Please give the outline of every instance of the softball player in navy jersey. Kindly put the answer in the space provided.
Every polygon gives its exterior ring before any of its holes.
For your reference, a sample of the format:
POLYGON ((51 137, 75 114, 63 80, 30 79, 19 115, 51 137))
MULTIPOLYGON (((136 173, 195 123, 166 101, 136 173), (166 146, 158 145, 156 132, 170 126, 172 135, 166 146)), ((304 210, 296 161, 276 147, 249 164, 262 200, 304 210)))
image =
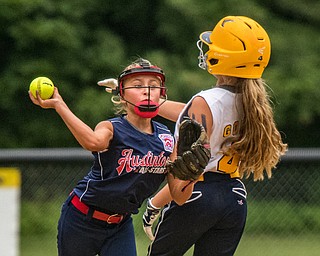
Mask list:
POLYGON ((60 256, 92 256, 96 255, 107 256, 127 256, 136 255, 136 248, 131 214, 137 213, 139 208, 144 200, 156 192, 166 177, 168 183, 178 187, 185 186, 186 182, 177 180, 170 174, 166 174, 166 163, 174 149, 174 138, 166 126, 152 120, 159 110, 159 98, 166 98, 165 75, 160 68, 143 59, 139 59, 130 65, 119 75, 118 82, 119 86, 114 89, 113 101, 124 114, 119 117, 100 122, 93 130, 73 114, 61 97, 56 87, 52 99, 42 100, 38 94, 36 99, 29 93, 30 98, 35 104, 45 108, 54 108, 82 147, 93 152, 94 162, 89 172, 75 187, 62 207, 58 228, 58 252, 60 256))
POLYGON ((219 21, 213 30, 201 34, 198 44, 200 50, 199 65, 217 78, 215 87, 196 94, 186 105, 171 101, 166 101, 160 109, 160 115, 177 122, 175 135, 177 140, 182 139, 177 132, 181 120, 185 115, 197 120, 205 127, 209 138, 211 153, 211 157, 204 174, 196 183, 192 182, 189 186, 193 188, 187 201, 179 200, 172 201, 169 191, 170 185, 165 187, 149 201, 143 217, 144 229, 146 233, 153 241, 149 247, 148 255, 156 256, 182 256, 194 244, 194 256, 229 256, 234 254, 242 235, 245 225, 247 213, 246 190, 241 180, 243 176, 249 177, 252 172, 254 180, 263 180, 264 170, 269 178, 272 174, 272 170, 278 162, 281 155, 285 153, 287 146, 282 143, 281 136, 274 123, 272 110, 268 98, 264 83, 261 77, 270 57, 270 43, 268 35, 260 25, 248 17, 228 16, 219 21), (163 210, 154 234, 151 229, 152 224, 159 213, 159 209, 167 202, 170 202, 163 210), (204 56, 202 48, 204 42, 209 49, 204 56))

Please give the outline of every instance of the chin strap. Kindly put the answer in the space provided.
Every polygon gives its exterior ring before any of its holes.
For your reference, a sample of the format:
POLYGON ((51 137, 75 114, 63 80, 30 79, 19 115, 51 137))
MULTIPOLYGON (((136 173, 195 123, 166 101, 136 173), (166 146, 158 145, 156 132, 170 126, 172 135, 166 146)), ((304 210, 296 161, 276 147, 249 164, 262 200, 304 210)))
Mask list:
POLYGON ((134 109, 135 113, 141 117, 146 118, 152 118, 156 116, 158 114, 159 110, 159 104, 155 102, 149 101, 141 101, 143 102, 139 102, 134 105, 134 109))
POLYGON ((151 101, 142 101, 135 104, 123 98, 122 99, 128 103, 134 106, 134 109, 135 113, 141 117, 146 118, 151 118, 156 117, 159 111, 159 107, 167 100, 167 95, 164 100, 159 104, 155 102, 151 101))

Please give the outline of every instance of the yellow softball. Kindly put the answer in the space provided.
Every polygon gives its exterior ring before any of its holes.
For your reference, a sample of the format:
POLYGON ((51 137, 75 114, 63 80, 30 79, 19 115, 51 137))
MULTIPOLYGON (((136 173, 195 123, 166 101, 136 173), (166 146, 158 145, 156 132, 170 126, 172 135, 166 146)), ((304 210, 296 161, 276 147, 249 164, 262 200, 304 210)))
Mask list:
POLYGON ((40 96, 43 100, 51 98, 53 94, 54 90, 54 85, 52 81, 49 78, 45 77, 36 77, 30 84, 30 85, 29 89, 34 97, 36 98, 36 92, 37 90, 40 96))

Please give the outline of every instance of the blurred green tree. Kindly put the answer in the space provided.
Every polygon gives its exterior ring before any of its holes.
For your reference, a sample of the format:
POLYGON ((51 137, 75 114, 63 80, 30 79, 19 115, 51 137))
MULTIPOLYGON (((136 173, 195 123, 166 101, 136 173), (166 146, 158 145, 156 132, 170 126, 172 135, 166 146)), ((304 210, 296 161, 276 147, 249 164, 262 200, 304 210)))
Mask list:
MULTIPOLYGON (((215 79, 206 72, 198 69, 198 50, 195 44, 201 32, 209 30, 223 17, 229 15, 242 15, 251 17, 259 22, 268 32, 272 43, 272 57, 264 76, 272 91, 277 123, 284 134, 284 139, 290 146, 311 147, 320 146, 320 137, 317 125, 320 119, 320 107, 317 101, 320 97, 318 68, 320 39, 319 32, 319 1, 315 0, 287 2, 283 0, 244 0, 240 3, 235 0, 215 1, 195 0, 137 1, 71 0, 0 0, 0 45, 1 49, 0 70, 0 84, 2 93, 0 103, 1 133, 0 148, 27 147, 67 147, 78 146, 76 141, 53 110, 43 110, 33 105, 27 95, 29 83, 37 76, 46 76, 51 78, 70 107, 80 118, 93 128, 96 123, 113 115, 113 108, 109 95, 96 85, 97 81, 107 77, 116 77, 126 65, 139 56, 144 57, 163 68, 166 74, 169 99, 173 99, 185 102, 196 92, 210 87, 215 84, 215 79)), ((173 129, 171 122, 166 123, 173 129)))

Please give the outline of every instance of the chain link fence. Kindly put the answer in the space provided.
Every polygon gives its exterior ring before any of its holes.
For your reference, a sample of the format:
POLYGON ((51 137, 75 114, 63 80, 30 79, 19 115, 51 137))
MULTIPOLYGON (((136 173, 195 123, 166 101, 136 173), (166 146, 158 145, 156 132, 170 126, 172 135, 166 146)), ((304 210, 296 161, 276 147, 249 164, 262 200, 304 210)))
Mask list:
MULTIPOLYGON (((272 178, 257 182, 250 180, 244 180, 248 193, 248 216, 245 232, 235 255, 240 256, 319 256, 320 247, 320 149, 297 149, 291 149, 282 159, 272 178)), ((56 242, 57 224, 62 204, 79 179, 86 175, 91 166, 93 158, 90 152, 81 149, 69 148, 62 149, 34 149, 0 150, 0 167, 15 167, 20 170, 22 179, 21 190, 20 225, 20 249, 20 256, 57 255, 56 242)), ((143 204, 139 214, 133 216, 135 227, 138 255, 145 255, 149 242, 142 229, 141 222, 141 215, 145 208, 143 204)), ((6 205, 0 205, 0 212, 6 210, 6 205)), ((192 255, 192 249, 185 255, 192 255)))

